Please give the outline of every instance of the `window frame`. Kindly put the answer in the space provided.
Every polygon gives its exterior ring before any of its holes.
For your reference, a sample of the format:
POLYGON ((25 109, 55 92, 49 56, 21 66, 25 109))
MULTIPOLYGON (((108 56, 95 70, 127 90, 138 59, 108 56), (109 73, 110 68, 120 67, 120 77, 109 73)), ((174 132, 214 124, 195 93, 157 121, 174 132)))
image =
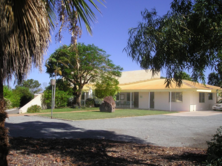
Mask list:
POLYGON ((205 103, 205 93, 203 92, 199 92, 199 103, 205 103), (203 98, 203 102, 202 100, 203 98), (202 95, 203 95, 203 96, 202 97, 202 95))
POLYGON ((182 103, 183 101, 183 92, 174 92, 169 92, 169 102, 182 103), (170 93, 171 93, 171 102, 170 99, 170 93))
POLYGON ((208 93, 208 100, 213 100, 213 93, 208 93))

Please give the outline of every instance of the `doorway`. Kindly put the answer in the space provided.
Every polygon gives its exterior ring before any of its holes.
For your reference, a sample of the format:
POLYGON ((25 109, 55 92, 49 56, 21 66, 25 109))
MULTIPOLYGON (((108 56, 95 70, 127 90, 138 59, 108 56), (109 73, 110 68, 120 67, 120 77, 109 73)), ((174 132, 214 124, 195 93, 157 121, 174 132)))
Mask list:
POLYGON ((154 109, 154 92, 150 92, 150 109, 154 109))
POLYGON ((134 108, 138 108, 139 106, 139 100, 138 102, 139 98, 139 92, 134 92, 133 96, 134 100, 134 108))

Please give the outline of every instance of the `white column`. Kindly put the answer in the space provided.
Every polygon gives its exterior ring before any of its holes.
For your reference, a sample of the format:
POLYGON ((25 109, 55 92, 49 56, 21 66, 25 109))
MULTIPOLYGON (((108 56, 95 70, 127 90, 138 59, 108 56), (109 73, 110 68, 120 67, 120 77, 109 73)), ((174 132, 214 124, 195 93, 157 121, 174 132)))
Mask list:
POLYGON ((89 94, 88 98, 93 98, 92 93, 92 88, 90 86, 89 90, 89 94))
POLYGON ((86 92, 84 92, 84 106, 86 106, 86 92))
POLYGON ((149 91, 149 96, 148 103, 148 107, 150 110, 150 93, 149 91))
POLYGON ((120 93, 119 91, 119 106, 123 106, 121 104, 120 93))
POLYGON ((132 92, 130 92, 130 108, 132 108, 132 92))
POLYGON ((171 110, 171 90, 170 92, 170 112, 171 110))

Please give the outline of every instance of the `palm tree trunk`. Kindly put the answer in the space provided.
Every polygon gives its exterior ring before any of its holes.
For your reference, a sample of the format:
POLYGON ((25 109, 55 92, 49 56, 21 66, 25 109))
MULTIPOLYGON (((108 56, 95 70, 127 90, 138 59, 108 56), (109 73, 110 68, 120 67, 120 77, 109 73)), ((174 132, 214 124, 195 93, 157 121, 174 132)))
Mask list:
POLYGON ((0 68, 0 165, 3 166, 7 166, 8 164, 7 160, 7 156, 9 152, 8 134, 8 130, 5 127, 5 120, 7 117, 7 112, 6 114, 5 109, 6 103, 3 96, 3 78, 2 64, 0 64, 1 65, 0 68))

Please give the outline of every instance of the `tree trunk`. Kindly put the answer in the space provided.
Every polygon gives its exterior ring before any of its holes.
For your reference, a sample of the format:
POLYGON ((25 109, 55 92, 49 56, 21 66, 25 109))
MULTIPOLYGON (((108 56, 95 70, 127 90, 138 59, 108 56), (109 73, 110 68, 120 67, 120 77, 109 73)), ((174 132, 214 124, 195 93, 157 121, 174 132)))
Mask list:
POLYGON ((77 89, 76 85, 74 85, 73 90, 73 97, 74 95, 73 102, 73 106, 77 104, 76 99, 77 93, 77 89))
POLYGON ((82 90, 78 91, 75 93, 74 103, 80 108, 81 106, 81 94, 82 90))
POLYGON ((77 92, 76 94, 75 101, 79 108, 81 107, 81 92, 77 92))
POLYGON ((1 66, 0 67, 0 166, 7 166, 8 164, 7 160, 7 156, 9 152, 9 149, 8 131, 5 127, 5 120, 7 117, 7 113, 5 111, 6 103, 3 97, 3 78, 1 66))

